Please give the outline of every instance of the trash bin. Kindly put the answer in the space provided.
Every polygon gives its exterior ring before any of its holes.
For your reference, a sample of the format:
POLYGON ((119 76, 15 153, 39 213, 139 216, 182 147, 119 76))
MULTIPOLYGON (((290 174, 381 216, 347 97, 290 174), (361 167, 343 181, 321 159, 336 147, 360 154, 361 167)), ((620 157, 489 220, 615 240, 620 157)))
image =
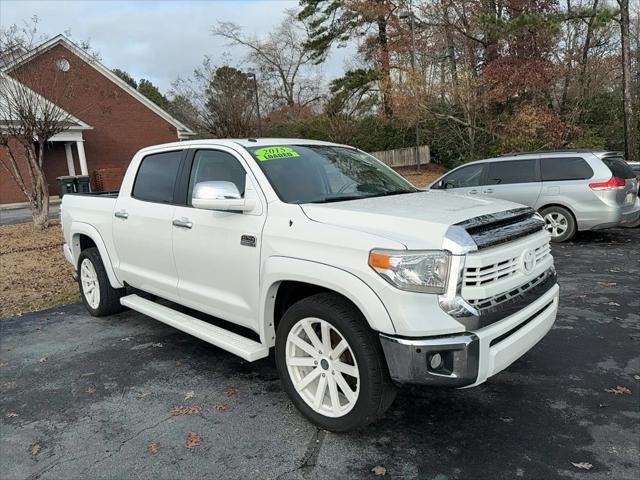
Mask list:
POLYGON ((60 193, 59 195, 61 199, 66 193, 76 193, 76 177, 70 176, 61 176, 56 178, 60 193))
POLYGON ((81 193, 86 193, 90 192, 90 177, 87 175, 81 175, 75 177, 77 186, 76 192, 81 193))

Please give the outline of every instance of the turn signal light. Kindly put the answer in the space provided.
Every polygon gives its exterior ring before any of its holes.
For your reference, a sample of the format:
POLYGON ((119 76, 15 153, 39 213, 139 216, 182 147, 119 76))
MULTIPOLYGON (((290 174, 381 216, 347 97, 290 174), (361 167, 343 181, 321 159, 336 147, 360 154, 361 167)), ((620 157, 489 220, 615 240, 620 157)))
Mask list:
POLYGON ((369 265, 374 268, 389 269, 390 265, 391 256, 382 254, 381 253, 371 252, 369 256, 369 265))
POLYGON ((589 183, 589 187, 594 190, 605 190, 624 187, 625 185, 625 180, 617 177, 613 176, 606 182, 601 182, 589 183))

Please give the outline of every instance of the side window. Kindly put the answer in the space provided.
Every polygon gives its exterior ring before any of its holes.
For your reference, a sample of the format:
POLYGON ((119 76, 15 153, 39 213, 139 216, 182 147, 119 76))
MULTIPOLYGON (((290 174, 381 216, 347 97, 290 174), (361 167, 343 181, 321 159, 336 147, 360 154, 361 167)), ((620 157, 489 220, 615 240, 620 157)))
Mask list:
POLYGON ((246 172, 238 160, 232 154, 217 150, 198 150, 195 154, 191 171, 188 194, 189 204, 191 199, 194 186, 198 183, 209 181, 225 181, 234 183, 243 197, 244 197, 246 176, 246 172))
POLYGON ((584 159, 579 157, 572 157, 562 158, 558 157, 556 158, 544 158, 540 159, 542 180, 547 181, 578 180, 591 178, 594 172, 584 159))
POLYGON ((173 199, 174 189, 183 153, 182 151, 173 151, 148 155, 143 158, 137 173, 132 192, 132 197, 142 200, 163 203, 172 203, 173 199))
POLYGON ((463 167, 453 172, 444 178, 442 179, 440 188, 446 189, 451 188, 459 188, 480 186, 484 164, 476 164, 463 167))
POLYGON ((538 181, 536 170, 536 159, 528 160, 506 161, 491 162, 488 166, 487 185, 497 185, 523 183, 529 183, 538 181))

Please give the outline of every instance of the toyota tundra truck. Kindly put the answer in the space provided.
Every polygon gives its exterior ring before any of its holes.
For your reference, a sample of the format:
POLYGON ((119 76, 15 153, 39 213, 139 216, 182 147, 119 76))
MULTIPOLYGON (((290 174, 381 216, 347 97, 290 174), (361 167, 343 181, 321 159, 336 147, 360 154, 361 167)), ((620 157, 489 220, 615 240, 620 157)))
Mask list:
POLYGON ((74 266, 83 304, 92 316, 111 315, 126 306, 252 362, 267 357, 272 347, 282 386, 301 413, 321 428, 341 432, 361 427, 383 414, 393 401, 398 384, 461 388, 479 385, 525 354, 550 330, 556 318, 559 290, 544 220, 530 208, 502 200, 470 197, 447 192, 419 190, 390 168, 368 154, 346 145, 296 139, 191 140, 144 148, 133 157, 118 193, 65 194, 61 210, 65 258, 74 266))

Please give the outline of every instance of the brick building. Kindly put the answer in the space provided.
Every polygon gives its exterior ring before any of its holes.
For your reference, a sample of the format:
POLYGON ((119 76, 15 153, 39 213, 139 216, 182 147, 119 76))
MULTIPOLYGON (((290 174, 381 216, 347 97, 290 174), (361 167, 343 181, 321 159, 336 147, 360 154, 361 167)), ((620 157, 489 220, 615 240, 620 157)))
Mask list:
MULTIPOLYGON (((90 175, 94 189, 118 189, 121 176, 134 153, 145 146, 185 139, 195 134, 191 130, 127 84, 94 58, 60 34, 21 57, 20 61, 3 66, 3 72, 50 100, 56 99, 55 104, 73 116, 78 121, 67 130, 53 137, 47 146, 45 161, 45 170, 51 197, 59 194, 55 178, 62 175, 90 175), (42 86, 30 84, 30 69, 39 69, 38 76, 53 79, 42 86), (73 95, 64 95, 65 81, 74 84, 73 95)), ((25 198, 6 170, 0 165, 0 205, 25 202, 25 198)), ((0 148, 0 155, 6 155, 5 149, 0 148)))

